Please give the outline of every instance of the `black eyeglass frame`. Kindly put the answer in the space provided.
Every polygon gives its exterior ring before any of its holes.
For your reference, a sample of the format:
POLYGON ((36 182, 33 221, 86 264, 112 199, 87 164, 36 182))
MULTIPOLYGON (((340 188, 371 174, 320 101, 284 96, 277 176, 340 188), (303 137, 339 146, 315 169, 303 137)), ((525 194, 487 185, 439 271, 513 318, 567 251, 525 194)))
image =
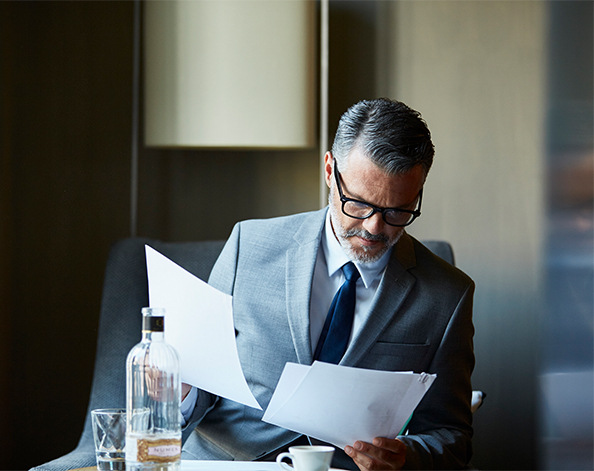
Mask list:
POLYGON ((421 208, 423 189, 419 190, 417 210, 409 210, 397 208, 383 208, 375 206, 367 202, 351 198, 345 197, 342 191, 340 179, 341 178, 337 168, 336 159, 334 159, 334 172, 341 203, 342 203, 342 212, 347 216, 352 218, 361 220, 369 218, 378 212, 382 214, 383 221, 387 224, 394 227, 405 227, 413 223, 421 214, 421 208), (371 209, 371 213, 364 217, 352 216, 345 211, 345 205, 349 202, 354 202, 368 207, 371 209), (398 212, 412 214, 412 219, 405 224, 392 224, 386 220, 386 212, 398 212))

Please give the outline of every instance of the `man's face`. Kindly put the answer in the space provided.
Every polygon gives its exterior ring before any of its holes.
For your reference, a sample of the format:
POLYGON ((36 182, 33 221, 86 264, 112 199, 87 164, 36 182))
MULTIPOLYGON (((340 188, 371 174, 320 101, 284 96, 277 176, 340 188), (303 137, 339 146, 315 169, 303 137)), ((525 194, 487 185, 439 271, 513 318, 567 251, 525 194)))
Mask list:
MULTIPOLYGON (((343 195, 347 197, 366 202, 378 207, 414 210, 417 204, 419 193, 423 186, 425 178, 424 171, 420 165, 415 167, 409 172, 395 175, 388 175, 368 158, 362 151, 355 147, 348 156, 348 165, 342 165, 344 169, 339 169, 343 195)), ((390 226, 384 222, 381 213, 376 213, 368 219, 354 219, 342 213, 342 205, 333 172, 335 162, 330 152, 325 155, 325 174, 326 182, 330 189, 329 200, 331 223, 337 239, 351 260, 361 263, 370 263, 376 261, 391 247, 397 243, 405 228, 390 226)))

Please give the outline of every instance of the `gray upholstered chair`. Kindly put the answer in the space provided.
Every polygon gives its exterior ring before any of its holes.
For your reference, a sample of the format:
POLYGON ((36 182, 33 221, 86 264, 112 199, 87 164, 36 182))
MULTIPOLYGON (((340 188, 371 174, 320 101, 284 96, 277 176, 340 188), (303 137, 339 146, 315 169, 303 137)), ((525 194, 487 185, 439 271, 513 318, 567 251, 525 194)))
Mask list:
MULTIPOLYGON (((176 243, 165 243, 150 239, 132 238, 119 241, 111 249, 105 273, 94 373, 90 399, 83 431, 76 449, 64 456, 34 468, 33 471, 60 471, 96 465, 91 425, 90 411, 97 408, 125 407, 125 362, 128 352, 140 340, 141 320, 141 308, 148 305, 148 288, 144 245, 148 244, 201 279, 206 281, 225 241, 215 241, 176 243)), ((424 241, 425 245, 443 259, 453 264, 454 260, 452 248, 448 243, 439 241, 424 241)))

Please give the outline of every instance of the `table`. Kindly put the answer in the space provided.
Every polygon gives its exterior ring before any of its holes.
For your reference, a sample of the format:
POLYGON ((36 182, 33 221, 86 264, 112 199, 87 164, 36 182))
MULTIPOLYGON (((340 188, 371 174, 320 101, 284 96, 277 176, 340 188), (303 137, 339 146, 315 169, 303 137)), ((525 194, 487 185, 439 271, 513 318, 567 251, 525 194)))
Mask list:
MULTIPOLYGON (((280 471, 280 469, 276 463, 277 462, 256 462, 228 461, 182 460, 181 467, 181 471, 280 471)), ((97 467, 93 466, 91 467, 79 468, 70 471, 97 471, 97 467)))
MULTIPOLYGON (((215 461, 193 460, 182 460, 181 465, 181 471, 281 471, 281 468, 274 462, 261 462, 231 461, 215 461)), ((92 467, 80 468, 71 471, 97 471, 97 467, 92 467)), ((344 471, 332 468, 330 471, 344 471)))

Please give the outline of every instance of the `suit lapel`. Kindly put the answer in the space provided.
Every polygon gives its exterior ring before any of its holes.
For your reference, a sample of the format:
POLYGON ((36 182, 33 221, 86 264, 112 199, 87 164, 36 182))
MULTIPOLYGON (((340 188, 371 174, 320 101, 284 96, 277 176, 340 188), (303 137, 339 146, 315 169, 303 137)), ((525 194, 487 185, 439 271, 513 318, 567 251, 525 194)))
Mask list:
POLYGON ((294 237, 295 242, 286 252, 286 295, 288 320, 296 353, 299 363, 309 365, 312 361, 312 356, 310 334, 310 309, 311 287, 316 259, 326 214, 326 210, 320 210, 307 219, 297 231, 294 237))
POLYGON ((389 322, 394 318, 394 314, 398 311, 415 283, 415 278, 409 274, 408 269, 416 265, 413 243, 409 235, 404 233, 394 248, 371 307, 368 319, 352 342, 340 364, 346 366, 355 366, 381 334, 389 322))

